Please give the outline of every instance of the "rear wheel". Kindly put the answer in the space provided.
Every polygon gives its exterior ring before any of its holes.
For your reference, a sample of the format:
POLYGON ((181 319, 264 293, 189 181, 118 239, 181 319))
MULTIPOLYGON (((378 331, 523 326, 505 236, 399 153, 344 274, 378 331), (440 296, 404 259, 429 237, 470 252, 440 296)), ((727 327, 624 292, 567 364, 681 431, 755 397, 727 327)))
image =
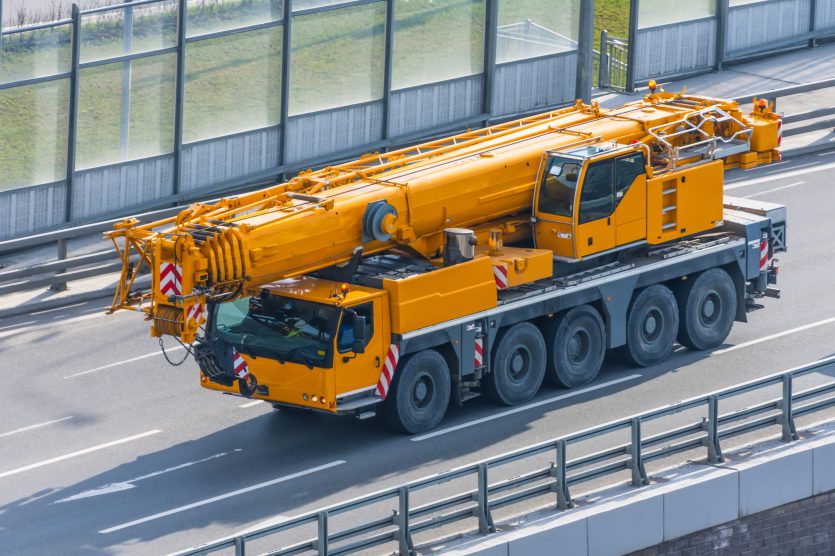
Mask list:
POLYGON ((693 279, 686 281, 678 292, 678 296, 681 318, 678 333, 678 339, 681 344, 693 350, 705 350, 717 347, 725 341, 732 327, 736 310, 737 294, 733 281, 728 273, 723 269, 715 268, 703 272, 693 279))
POLYGON ((672 352, 679 324, 678 306, 675 297, 669 288, 657 284, 644 289, 632 300, 627 321, 627 344, 623 352, 628 360, 635 365, 645 367, 659 363, 667 359, 672 352))
POLYGON ((538 391, 544 378, 546 346, 541 333, 537 327, 530 323, 524 322, 509 327, 502 333, 496 345, 491 372, 484 378, 485 392, 495 402, 505 405, 516 405, 530 400, 538 391))
POLYGON ((602 365, 605 354, 605 326, 598 312, 592 306, 582 305, 561 314, 551 321, 546 328, 546 343, 548 347, 547 378, 555 385, 570 388, 581 386, 590 382, 596 377, 602 365))
POLYGON ((444 417, 449 404, 451 387, 449 368, 444 358, 436 350, 424 350, 401 362, 396 371, 392 387, 383 405, 383 412, 389 425, 399 431, 412 434, 419 434, 435 428, 444 417))

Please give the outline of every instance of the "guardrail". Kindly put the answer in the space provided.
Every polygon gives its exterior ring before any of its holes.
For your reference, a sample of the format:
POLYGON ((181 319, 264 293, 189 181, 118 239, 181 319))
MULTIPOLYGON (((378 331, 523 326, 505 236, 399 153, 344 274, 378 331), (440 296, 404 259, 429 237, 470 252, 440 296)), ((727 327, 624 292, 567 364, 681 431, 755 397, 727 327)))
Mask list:
POLYGON ((176 556, 196 556, 230 548, 239 556, 245 553, 247 542, 316 523, 318 536, 268 553, 275 556, 315 551, 321 556, 353 553, 393 541, 398 543, 400 555, 413 555, 415 546, 411 538, 414 533, 469 519, 476 520, 480 534, 494 531, 492 512, 497 508, 545 494, 554 494, 554 506, 560 510, 572 507, 571 486, 624 471, 631 471, 633 486, 649 485, 645 463, 705 447, 708 464, 723 462, 721 441, 772 426, 780 426, 784 442, 798 439, 794 419, 835 406, 835 378, 822 385, 794 392, 794 380, 804 375, 835 370, 835 357, 717 391, 510 452, 433 476, 297 516, 279 524, 178 552, 176 556), (390 517, 364 522, 339 532, 330 532, 329 523, 332 517, 387 500, 397 500, 398 510, 390 517), (419 506, 410 505, 410 494, 428 487, 467 477, 476 479, 477 488, 419 506), (572 445, 619 431, 630 431, 631 442, 577 458, 570 459, 572 445), (551 454, 549 465, 507 480, 490 483, 489 476, 497 467, 543 454, 551 454), (720 414, 720 401, 775 386, 782 387, 782 396, 739 410, 720 414), (642 433, 642 426, 648 422, 695 409, 706 410, 706 416, 688 424, 649 436, 642 433))
MULTIPOLYGON (((0 242, 0 256, 27 248, 39 247, 53 243, 57 244, 58 255, 56 260, 24 268, 0 272, 0 295, 48 286, 55 291, 65 291, 68 282, 117 271, 121 268, 114 249, 76 257, 67 257, 68 240, 112 229, 112 225, 124 218, 117 219, 0 242), (74 268, 82 268, 72 272, 67 271, 74 268)), ((812 83, 794 86, 758 93, 751 93, 731 99, 743 103, 750 102, 753 97, 774 99, 776 109, 777 98, 835 86, 835 78, 812 83)), ((785 116, 783 122, 788 124, 835 114, 835 107, 829 107, 797 114, 785 116)), ((835 127, 835 119, 813 122, 806 126, 784 129, 784 136, 835 127)), ((135 216, 143 223, 172 216, 180 211, 182 207, 174 207, 135 216)))

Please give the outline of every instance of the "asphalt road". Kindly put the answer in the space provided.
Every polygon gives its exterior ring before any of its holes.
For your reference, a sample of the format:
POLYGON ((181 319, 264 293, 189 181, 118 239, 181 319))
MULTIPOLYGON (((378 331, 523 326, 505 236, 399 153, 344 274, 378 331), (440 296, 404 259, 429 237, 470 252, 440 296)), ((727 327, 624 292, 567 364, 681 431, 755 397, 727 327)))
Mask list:
MULTIPOLYGON (((835 168, 835 151, 795 159, 743 173, 737 171, 727 174, 727 193, 788 204, 790 252, 780 255, 782 300, 765 300, 766 309, 751 314, 749 324, 736 324, 725 346, 712 353, 692 353, 680 348, 666 364, 634 370, 611 358, 592 389, 567 396, 568 391, 545 387, 530 407, 510 412, 478 399, 451 411, 437 432, 419 437, 393 435, 379 421, 276 413, 267 405, 200 389, 196 367, 190 359, 178 368, 167 365, 142 318, 135 314, 102 315, 103 301, 0 321, 0 355, 5 382, 0 392, 0 552, 7 554, 157 554, 181 549, 278 519, 458 466, 472 461, 829 356, 835 352, 835 294, 831 291, 835 269, 835 198, 831 176, 835 168)), ((182 359, 182 350, 170 352, 172 359, 182 359)), ((832 377, 810 377, 806 385, 832 377)), ((757 397, 737 401, 747 405, 757 397)))

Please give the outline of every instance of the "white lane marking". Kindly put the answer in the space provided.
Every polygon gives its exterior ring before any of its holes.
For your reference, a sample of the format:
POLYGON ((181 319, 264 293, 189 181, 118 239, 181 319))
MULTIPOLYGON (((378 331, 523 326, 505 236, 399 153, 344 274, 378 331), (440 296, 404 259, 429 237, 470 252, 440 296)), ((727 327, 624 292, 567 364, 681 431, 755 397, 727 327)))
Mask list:
POLYGON ((53 424, 65 421, 74 418, 71 416, 61 418, 20 428, 15 430, 3 433, 0 433, 0 438, 31 430, 36 429, 53 424))
POLYGON ((186 505, 178 507, 119 525, 98 531, 101 534, 106 534, 165 517, 232 497, 268 487, 277 484, 288 481, 323 470, 332 468, 347 463, 343 460, 336 460, 336 461, 292 474, 233 491, 186 505))
POLYGON ((256 400, 251 402, 243 404, 238 407, 243 408, 247 408, 255 406, 260 404, 264 402, 264 400, 256 400))
POLYGON ((146 432, 88 448, 25 466, 0 473, 0 478, 3 478, 48 465, 104 449, 110 447, 125 443, 147 437, 161 432, 161 430, 151 430, 146 432))
POLYGON ((0 332, 0 338, 3 338, 20 334, 37 331, 42 329, 55 327, 99 317, 105 315, 104 311, 105 307, 102 307, 100 312, 73 317, 63 320, 59 320, 54 322, 35 325, 7 330, 0 332))
POLYGON ((726 348, 712 352, 712 355, 717 355, 727 353, 732 351, 788 335, 835 322, 835 317, 833 317, 794 328, 773 334, 757 339, 752 340, 726 348))
POLYGON ((750 198, 782 190, 800 185, 806 183, 805 181, 802 181, 766 190, 757 192, 746 196, 743 198, 750 198))
MULTIPOLYGON (((68 379, 93 373, 108 369, 114 367, 133 362, 147 358, 161 355, 162 351, 158 351, 146 354, 125 360, 109 364, 92 369, 79 372, 63 377, 64 379, 68 379)), ((176 347, 166 348, 167 352, 183 349, 185 348, 182 346, 174 346, 176 347)))
POLYGON ((762 183, 771 182, 777 180, 823 171, 828 169, 835 168, 835 162, 824 164, 816 164, 815 166, 796 170, 792 170, 781 173, 776 173, 758 178, 749 179, 744 181, 736 182, 732 185, 724 188, 725 191, 762 183))
POLYGON ((504 411, 494 415, 442 429, 423 435, 411 438, 410 441, 417 442, 443 435, 514 414, 569 398, 573 397, 620 383, 639 378, 643 375, 637 374, 633 374, 628 376, 573 391, 557 396, 504 411))
MULTIPOLYGON (((223 452, 194 461, 185 463, 141 476, 122 482, 114 483, 110 483, 94 489, 88 490, 72 496, 55 501, 53 504, 63 503, 131 489, 135 487, 136 482, 178 470, 228 455, 228 452, 223 452)), ((242 449, 235 449, 234 452, 240 452, 242 449)))

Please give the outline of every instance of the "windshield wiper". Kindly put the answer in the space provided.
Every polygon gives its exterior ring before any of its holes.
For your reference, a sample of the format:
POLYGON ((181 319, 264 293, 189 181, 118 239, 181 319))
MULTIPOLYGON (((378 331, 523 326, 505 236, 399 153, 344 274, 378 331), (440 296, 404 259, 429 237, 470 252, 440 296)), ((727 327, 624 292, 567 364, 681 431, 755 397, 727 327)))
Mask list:
POLYGON ((307 367, 312 370, 315 366, 315 362, 307 355, 302 351, 300 351, 309 348, 313 346, 301 346, 294 348, 287 352, 287 356, 290 357, 297 355, 302 359, 307 367))

